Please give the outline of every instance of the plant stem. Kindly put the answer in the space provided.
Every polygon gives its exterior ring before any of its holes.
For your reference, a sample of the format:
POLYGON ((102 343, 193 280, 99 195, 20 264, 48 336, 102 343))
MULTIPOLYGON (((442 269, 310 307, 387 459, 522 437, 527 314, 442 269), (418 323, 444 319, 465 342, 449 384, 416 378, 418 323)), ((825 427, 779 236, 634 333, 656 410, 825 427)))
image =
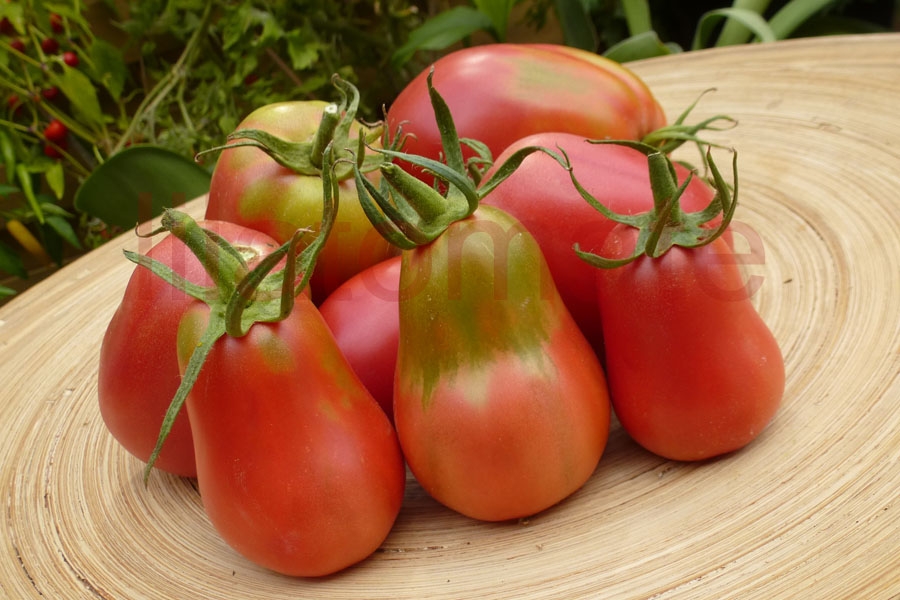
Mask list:
POLYGON ((201 20, 185 47, 182 53, 167 75, 161 79, 142 101, 128 127, 111 152, 114 154, 119 152, 130 139, 141 122, 150 115, 156 112, 159 105, 184 76, 189 72, 188 66, 193 59, 194 51, 202 38, 207 33, 207 29, 212 13, 212 1, 207 1, 201 20))

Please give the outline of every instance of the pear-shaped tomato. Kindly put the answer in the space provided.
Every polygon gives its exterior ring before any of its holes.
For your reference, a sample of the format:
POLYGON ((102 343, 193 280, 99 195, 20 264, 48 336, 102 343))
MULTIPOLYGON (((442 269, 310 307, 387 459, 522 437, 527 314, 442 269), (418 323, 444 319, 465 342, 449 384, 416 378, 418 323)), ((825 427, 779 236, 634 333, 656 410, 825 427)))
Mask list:
POLYGON ((685 189, 679 185, 669 159, 652 148, 646 148, 654 207, 640 216, 615 214, 593 200, 595 207, 617 222, 598 253, 578 251, 578 255, 596 268, 596 288, 613 407, 624 429, 643 447, 663 457, 676 460, 701 460, 737 450, 759 436, 780 406, 785 382, 784 362, 778 343, 750 301, 750 286, 744 281, 731 247, 722 236, 734 215, 738 197, 737 154, 733 156, 733 184, 726 184, 708 151, 706 159, 715 191, 714 210, 684 211, 679 205, 685 189))
MULTIPOLYGON (((194 436, 198 484, 205 509, 214 527, 228 544, 251 561, 280 573, 297 576, 318 576, 334 573, 371 555, 388 535, 400 509, 407 475, 400 447, 390 421, 350 368, 321 316, 308 298, 300 295, 288 317, 275 323, 255 323, 243 337, 223 336, 213 344, 186 401, 194 436)), ((209 308, 198 301, 186 314, 179 329, 178 346, 182 370, 201 339, 209 318, 209 308)))
MULTIPOLYGON (((777 341, 751 303, 743 277, 728 244, 721 238, 699 248, 674 247, 658 258, 643 257, 615 269, 596 269, 597 295, 606 346, 606 364, 614 409, 625 430, 643 447, 663 457, 676 460, 701 460, 742 448, 758 436, 774 416, 781 403, 785 380, 784 363, 777 341)), ((609 259, 625 258, 633 252, 638 230, 617 225, 601 251, 609 259)))
POLYGON ((418 291, 400 296, 400 335, 394 393, 394 417, 400 441, 411 470, 426 491, 443 504, 473 518, 494 521, 529 516, 559 502, 579 488, 593 472, 606 446, 610 409, 604 374, 597 358, 560 299, 537 243, 518 221, 494 207, 482 206, 468 217, 453 223, 432 242, 403 252, 400 288, 418 291))
MULTIPOLYGON (((178 320, 195 300, 181 290, 153 274, 149 269, 138 265, 132 274, 121 301, 108 326, 101 345, 98 375, 98 397, 101 414, 108 429, 122 446, 143 461, 148 462, 155 446, 164 417, 181 380, 175 346, 178 320)), ((175 421, 167 442, 154 464, 157 469, 183 476, 196 476, 193 442, 187 414, 182 412, 175 421)), ((147 257, 161 262, 195 285, 210 285, 211 279, 195 255, 175 236, 167 235, 147 252, 147 257)), ((271 237, 254 230, 226 222, 202 221, 201 225, 230 241, 252 266, 279 246, 271 237)))

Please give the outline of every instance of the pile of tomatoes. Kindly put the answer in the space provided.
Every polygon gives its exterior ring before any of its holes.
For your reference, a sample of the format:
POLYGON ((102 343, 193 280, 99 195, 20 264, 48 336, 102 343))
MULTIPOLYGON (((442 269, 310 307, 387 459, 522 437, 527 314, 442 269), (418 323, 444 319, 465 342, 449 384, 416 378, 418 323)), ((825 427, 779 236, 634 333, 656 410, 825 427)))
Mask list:
POLYGON ((127 450, 156 469, 197 479, 205 510, 223 539, 248 559, 275 571, 295 576, 322 576, 363 560, 385 540, 401 508, 408 471, 435 500, 475 520, 500 521, 531 516, 565 499, 591 477, 605 449, 613 409, 623 428, 644 448, 671 460, 702 460, 739 449, 754 439, 774 416, 784 391, 784 365, 776 340, 752 306, 730 243, 738 180, 725 182, 708 151, 703 176, 669 160, 665 114, 645 84, 622 66, 571 48, 541 45, 485 45, 449 54, 409 84, 387 110, 385 122, 374 127, 357 121, 354 86, 336 79, 342 103, 298 102, 264 106, 247 117, 222 151, 213 177, 204 221, 170 210, 163 218, 164 237, 138 263, 101 346, 98 401, 108 429, 127 450))

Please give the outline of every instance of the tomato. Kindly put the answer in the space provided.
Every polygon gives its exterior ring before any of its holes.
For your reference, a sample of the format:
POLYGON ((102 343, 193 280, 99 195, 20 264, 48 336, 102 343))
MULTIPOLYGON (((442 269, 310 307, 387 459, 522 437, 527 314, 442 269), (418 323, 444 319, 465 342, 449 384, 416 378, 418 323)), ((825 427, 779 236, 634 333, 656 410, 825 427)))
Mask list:
MULTIPOLYGON (((406 477, 403 457, 391 423, 348 365, 321 316, 308 298, 300 295, 288 317, 276 323, 255 323, 243 337, 224 336, 215 342, 186 401, 194 436, 199 488, 206 514, 224 540, 250 561, 280 573, 297 576, 319 576, 332 573, 368 557, 387 536, 401 507, 406 477)), ((182 318, 178 338, 179 359, 182 369, 198 344, 208 321, 209 307, 197 302, 182 318)))
MULTIPOLYGON (((441 94, 452 112, 459 137, 475 139, 485 144, 495 157, 516 140, 538 132, 565 132, 593 138, 638 139, 666 124, 665 114, 647 87, 637 76, 617 63, 585 51, 542 44, 489 44, 463 49, 441 57, 433 65, 433 85, 441 94)), ((430 69, 416 76, 401 92, 387 110, 387 123, 392 133, 399 127, 409 136, 403 148, 408 153, 438 159, 442 152, 442 144, 430 101, 427 81, 430 69)), ((419 169, 407 167, 427 182, 431 180, 419 169)))
POLYGON ((606 446, 610 410, 605 378, 597 358, 560 299, 535 239, 513 218, 494 207, 482 206, 470 216, 452 224, 433 242, 403 252, 400 289, 417 289, 417 293, 403 294, 399 301, 400 337, 394 393, 394 416, 397 432, 410 469, 426 491, 443 504, 463 514, 480 520, 497 521, 532 515, 566 498, 583 484, 593 472, 606 446))
MULTIPOLYGON (((288 241, 298 228, 319 229, 322 201, 322 181, 318 174, 301 174, 280 164, 259 148, 244 146, 223 149, 214 170, 210 187, 206 218, 230 221, 262 231, 282 243, 288 241)), ((317 304, 352 275, 394 254, 392 247, 375 232, 359 205, 356 187, 351 177, 341 181, 338 214, 333 231, 321 256, 311 282, 313 297, 317 304)), ((288 141, 298 142, 311 140, 316 134, 327 103, 318 101, 297 101, 271 104, 255 110, 242 121, 237 128, 262 130, 288 141)), ((355 139, 358 123, 351 131, 351 139, 355 139)))
MULTIPOLYGON (((742 448, 760 434, 778 410, 784 389, 784 362, 776 339, 753 307, 730 247, 720 238, 709 245, 691 249, 674 247, 659 258, 642 257, 632 263, 612 270, 597 269, 597 295, 607 352, 606 365, 612 402, 622 427, 643 447, 663 457, 675 460, 701 460, 742 448)), ((604 257, 623 258, 633 251, 637 230, 618 226, 602 248, 604 257)))
MULTIPOLYGON (((511 175, 485 196, 483 202, 500 208, 517 218, 537 239, 563 300, 587 338, 599 352, 602 348, 602 330, 593 286, 594 268, 579 258, 572 249, 577 242, 586 251, 598 251, 615 223, 596 210, 581 197, 571 180, 569 173, 553 158, 540 151, 528 156, 511 175)), ((539 146, 554 150, 561 148, 567 153, 577 180, 598 201, 616 213, 635 214, 650 210, 653 206, 646 156, 638 150, 620 145, 590 144, 581 135, 562 133, 543 133, 526 137, 511 144, 497 159, 497 166, 521 148, 539 146)), ((683 210, 701 210, 713 200, 713 191, 698 177, 693 179, 680 199, 683 210)), ((688 170, 680 165, 675 165, 681 183, 688 176, 688 170)), ((496 171, 496 167, 487 172, 485 180, 496 171)))
POLYGON ((399 339, 399 324, 398 291, 401 263, 399 255, 372 266, 349 279, 330 295, 319 307, 321 313, 336 339, 337 344, 355 372, 389 417, 393 414, 393 383, 399 339))
POLYGON ((493 522, 532 515, 558 503, 582 486, 593 472, 604 451, 609 430, 610 404, 604 374, 598 359, 561 300, 536 240, 517 220, 500 209, 479 203, 493 185, 478 190, 467 174, 454 122, 429 78, 426 82, 440 128, 445 163, 385 148, 380 153, 432 170, 448 185, 429 186, 394 163, 378 165, 385 188, 368 185, 358 168, 354 170, 362 205, 380 233, 402 248, 399 289, 399 340, 394 385, 394 421, 408 466, 423 488, 438 501, 468 517, 493 522))
MULTIPOLYGON (((132 274, 121 302, 108 325, 101 345, 98 376, 98 398, 101 415, 109 431, 127 451, 146 462, 154 449, 164 416, 181 380, 176 352, 176 333, 180 317, 194 301, 191 297, 157 277, 144 267, 137 267, 132 274)), ((176 420, 167 442, 155 463, 155 467, 173 474, 192 477, 196 474, 192 434, 186 414, 182 412, 176 420)), ((169 266, 177 273, 196 284, 207 285, 210 280, 197 258, 175 236, 167 235, 148 251, 147 255, 169 266)), ((232 242, 253 264, 277 248, 277 243, 265 234, 229 223, 206 221, 201 224, 232 242)))
POLYGON ((679 207, 679 188, 668 159, 651 149, 648 155, 654 207, 637 219, 609 213, 619 224, 613 228, 598 254, 579 251, 580 257, 596 266, 595 282, 606 355, 606 366, 613 406, 620 423, 638 444, 663 457, 674 460, 702 460, 740 449, 758 436, 778 411, 785 384, 784 362, 777 341, 754 308, 731 247, 721 236, 733 217, 737 201, 737 166, 735 154, 733 186, 726 185, 709 155, 707 161, 715 188, 720 222, 711 228, 712 212, 686 212, 679 207))

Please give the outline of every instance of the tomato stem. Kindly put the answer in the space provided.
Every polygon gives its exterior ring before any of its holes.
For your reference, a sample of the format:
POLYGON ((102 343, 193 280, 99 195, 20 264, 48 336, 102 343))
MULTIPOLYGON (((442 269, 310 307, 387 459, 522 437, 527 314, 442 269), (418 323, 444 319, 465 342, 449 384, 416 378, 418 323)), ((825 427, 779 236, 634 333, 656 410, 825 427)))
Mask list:
MULTIPOLYGON (((246 146, 254 147, 265 152, 280 165, 302 175, 320 176, 323 169, 324 149, 330 142, 335 141, 334 149, 343 159, 351 156, 350 131, 355 122, 359 101, 358 88, 334 75, 332 82, 342 97, 340 104, 326 105, 315 135, 310 139, 302 141, 289 141, 262 130, 252 129, 238 129, 227 136, 227 144, 202 151, 195 156, 199 160, 204 154, 230 148, 246 146)), ((385 159, 377 153, 364 153, 358 158, 362 172, 369 172, 377 169, 385 159)), ((383 128, 379 123, 368 129, 361 127, 360 134, 367 143, 373 143, 382 136, 383 128)), ((335 169, 335 174, 341 181, 353 176, 350 165, 335 169)))
MULTIPOLYGON (((496 169, 490 180, 479 186, 484 167, 491 164, 490 152, 485 144, 471 139, 460 140, 449 107, 433 85, 433 68, 427 77, 427 85, 442 143, 444 162, 394 149, 394 144, 376 151, 387 159, 405 161, 433 176, 438 183, 432 186, 402 169, 394 162, 386 161, 379 166, 383 183, 379 188, 362 176, 362 169, 354 165, 355 174, 360 204, 377 231, 390 243, 404 250, 430 243, 444 232, 452 223, 467 218, 475 212, 483 198, 513 173, 527 156, 536 151, 544 151, 563 165, 566 161, 558 154, 548 149, 535 146, 520 149, 496 169), (477 156, 466 163, 462 152, 462 143, 474 149, 477 156)), ((402 139, 402 132, 399 128, 394 139, 402 139)))
POLYGON ((341 116, 339 107, 333 103, 326 106, 321 119, 310 149, 310 161, 316 168, 321 169, 323 162, 323 156, 326 147, 333 139, 341 116))
POLYGON ((711 174, 710 182, 716 193, 707 208, 694 212, 684 212, 680 205, 680 199, 693 177, 691 172, 679 186, 676 172, 670 158, 664 153, 651 146, 639 142, 595 141, 595 143, 618 143, 641 151, 647 154, 650 184, 653 194, 654 207, 650 211, 636 215, 621 215, 610 210, 594 198, 580 185, 570 164, 568 169, 575 188, 584 199, 602 214, 614 222, 640 229, 633 253, 626 258, 611 260, 593 253, 582 251, 577 243, 573 249, 581 259, 598 268, 616 268, 645 255, 654 258, 661 256, 674 246, 693 248, 708 244, 724 233, 732 220, 737 204, 738 184, 737 153, 733 150, 733 181, 731 187, 726 183, 712 157, 711 149, 707 148, 705 163, 711 174), (710 223, 721 215, 721 219, 716 227, 710 227, 710 223))

